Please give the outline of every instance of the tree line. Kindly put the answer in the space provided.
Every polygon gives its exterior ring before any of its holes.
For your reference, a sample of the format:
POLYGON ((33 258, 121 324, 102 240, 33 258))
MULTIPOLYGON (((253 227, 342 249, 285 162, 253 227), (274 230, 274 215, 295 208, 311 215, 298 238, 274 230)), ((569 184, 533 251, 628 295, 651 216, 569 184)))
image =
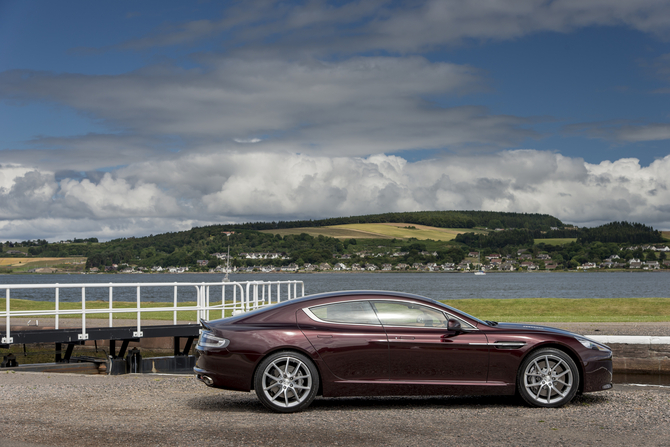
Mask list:
POLYGON ((499 228, 524 228, 534 230, 548 230, 552 227, 563 227, 564 225, 560 220, 550 215, 504 212, 480 211, 421 211, 417 212, 403 212, 376 214, 346 217, 341 217, 313 220, 280 221, 276 222, 258 222, 230 225, 226 226, 231 229, 241 229, 264 230, 327 226, 362 223, 405 223, 432 226, 442 228, 472 228, 476 227, 499 228))
POLYGON ((653 229, 653 228, 640 223, 629 223, 624 221, 622 222, 614 222, 597 227, 583 229, 577 241, 584 244, 597 241, 602 242, 627 243, 638 244, 659 243, 663 241, 663 237, 661 232, 653 229))

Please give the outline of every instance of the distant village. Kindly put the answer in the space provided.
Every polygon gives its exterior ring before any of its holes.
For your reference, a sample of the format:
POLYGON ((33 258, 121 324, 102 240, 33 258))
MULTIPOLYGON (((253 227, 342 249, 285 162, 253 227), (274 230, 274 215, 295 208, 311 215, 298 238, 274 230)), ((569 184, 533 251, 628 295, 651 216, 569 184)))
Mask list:
MULTIPOLYGON (((286 253, 266 252, 243 252, 236 256, 231 255, 229 260, 227 253, 216 253, 212 255, 223 263, 209 269, 209 273, 279 273, 345 271, 391 272, 395 271, 436 272, 466 272, 480 270, 485 272, 543 271, 564 270, 564 265, 553 260, 548 253, 538 253, 534 255, 529 249, 519 249, 515 254, 504 255, 493 253, 481 257, 479 252, 469 252, 466 258, 458 264, 452 263, 417 262, 410 264, 401 262, 376 264, 375 259, 384 257, 399 258, 405 257, 408 253, 403 251, 376 253, 365 251, 349 254, 333 255, 333 262, 316 264, 304 263, 300 265, 294 262, 287 265, 275 266, 271 264, 234 267, 226 267, 236 259, 266 261, 270 260, 285 261, 291 259, 286 253), (368 258, 369 262, 361 261, 368 258)), ((645 245, 622 248, 620 251, 660 253, 659 260, 643 260, 634 257, 626 260, 617 255, 612 255, 599 263, 587 262, 577 266, 575 270, 606 269, 659 270, 663 268, 670 268, 670 260, 666 260, 665 254, 670 252, 670 247, 663 245, 645 245)), ((95 267, 90 269, 90 273, 105 272, 132 273, 189 273, 189 267, 174 266, 170 267, 155 266, 151 268, 133 266, 126 264, 114 264, 100 269, 95 267)), ((425 257, 438 257, 436 252, 423 251, 419 254, 425 257)), ((206 267, 210 261, 206 260, 197 260, 197 266, 206 267)))

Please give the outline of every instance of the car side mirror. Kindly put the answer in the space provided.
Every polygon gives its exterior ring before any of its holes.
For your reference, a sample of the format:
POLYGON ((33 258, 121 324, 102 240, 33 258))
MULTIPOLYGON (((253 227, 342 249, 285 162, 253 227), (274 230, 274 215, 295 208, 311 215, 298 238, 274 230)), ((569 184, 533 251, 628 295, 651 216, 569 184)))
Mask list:
POLYGON ((461 325, 459 321, 455 319, 448 319, 447 326, 448 330, 458 332, 462 331, 462 329, 461 325))

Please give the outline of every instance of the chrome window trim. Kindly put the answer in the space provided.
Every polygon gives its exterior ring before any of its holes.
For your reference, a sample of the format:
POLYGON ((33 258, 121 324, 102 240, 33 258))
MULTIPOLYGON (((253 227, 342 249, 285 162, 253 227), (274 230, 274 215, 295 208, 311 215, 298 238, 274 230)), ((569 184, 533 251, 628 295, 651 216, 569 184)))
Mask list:
MULTIPOLYGON (((379 301, 377 302, 391 301, 415 305, 419 305, 430 308, 434 310, 446 314, 450 318, 454 319, 468 326, 461 329, 465 332, 479 331, 479 329, 461 318, 452 314, 445 309, 439 308, 428 304, 409 301, 403 299, 385 298, 375 298, 371 299, 346 300, 338 301, 301 308, 312 320, 327 324, 337 324, 353 326, 367 326, 376 327, 430 329, 443 330, 447 328, 433 327, 401 326, 384 325, 378 317, 379 324, 359 323, 349 323, 328 321, 322 320, 313 313, 311 312, 310 308, 319 307, 334 304, 356 302, 364 301, 371 302, 379 301)), ((373 311, 377 312, 373 307, 373 311)))

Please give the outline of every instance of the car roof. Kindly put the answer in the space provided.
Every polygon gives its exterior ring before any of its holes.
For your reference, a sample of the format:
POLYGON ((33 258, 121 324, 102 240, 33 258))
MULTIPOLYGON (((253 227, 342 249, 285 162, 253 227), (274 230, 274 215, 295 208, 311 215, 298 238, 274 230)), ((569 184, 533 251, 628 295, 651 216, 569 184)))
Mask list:
POLYGON ((359 298, 371 299, 372 298, 407 298, 431 304, 438 304, 442 306, 445 305, 433 299, 418 295, 409 293, 401 292, 377 290, 349 290, 347 291, 337 291, 314 294, 303 297, 297 298, 282 302, 281 304, 289 305, 295 303, 303 303, 307 304, 313 301, 317 301, 330 298, 345 297, 354 299, 359 298))

